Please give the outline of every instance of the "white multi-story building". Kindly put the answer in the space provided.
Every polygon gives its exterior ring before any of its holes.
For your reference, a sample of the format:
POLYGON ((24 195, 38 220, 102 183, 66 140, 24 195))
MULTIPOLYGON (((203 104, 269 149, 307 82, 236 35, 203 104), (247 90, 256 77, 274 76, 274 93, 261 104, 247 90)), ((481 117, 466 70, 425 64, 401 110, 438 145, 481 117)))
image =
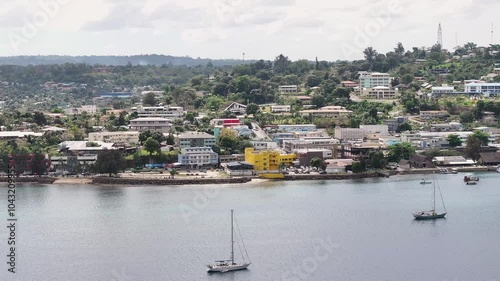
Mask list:
POLYGON ((171 120, 182 119, 185 113, 184 109, 181 107, 166 106, 158 107, 145 107, 141 106, 137 108, 137 110, 138 116, 142 118, 150 118, 148 117, 157 118, 165 118, 171 120))
POLYGON ((384 87, 390 87, 391 85, 391 80, 392 80, 389 74, 388 73, 384 73, 372 72, 374 73, 366 72, 359 72, 360 76, 360 86, 362 89, 365 88, 373 88, 381 86, 384 87))
POLYGON ((216 145, 216 140, 215 136, 202 132, 184 132, 186 133, 182 133, 177 136, 177 144, 178 144, 180 148, 201 147, 212 147, 216 145))
POLYGON ((335 130, 335 138, 343 142, 343 141, 358 140, 363 140, 365 136, 365 130, 357 128, 346 128, 336 127, 335 130))
POLYGON ((272 105, 271 108, 271 112, 274 113, 287 113, 291 112, 291 106, 289 105, 272 105))
POLYGON ((393 88, 386 86, 375 86, 377 87, 369 88, 365 88, 362 93, 363 97, 370 99, 394 99, 398 97, 399 93, 398 89, 397 88, 393 88))
POLYGON ((279 86, 278 91, 283 94, 284 93, 298 93, 298 86, 296 85, 281 85, 283 86, 279 86))
POLYGON ((178 156, 178 163, 183 166, 193 167, 214 166, 219 164, 218 154, 213 151, 211 147, 196 147, 192 148, 183 148, 178 156))
POLYGON ((169 119, 161 118, 137 118, 139 119, 130 120, 130 124, 129 126, 130 130, 141 132, 150 130, 151 131, 159 131, 163 133, 169 133, 172 126, 169 119))
POLYGON ((77 115, 82 114, 85 112, 88 114, 93 115, 97 113, 97 107, 94 105, 83 105, 82 107, 78 108, 70 108, 65 110, 65 114, 71 115, 77 115))
POLYGON ((500 83, 470 83, 465 85, 465 91, 466 93, 487 94, 485 93, 494 94, 500 94, 500 83))
POLYGON ((432 94, 435 95, 444 94, 455 93, 455 89, 454 87, 446 86, 441 86, 439 87, 432 87, 432 94))
POLYGON ((137 131, 120 131, 116 132, 99 132, 89 133, 89 141, 91 142, 95 142, 100 141, 98 142, 113 143, 122 143, 137 144, 139 141, 139 132, 137 131))

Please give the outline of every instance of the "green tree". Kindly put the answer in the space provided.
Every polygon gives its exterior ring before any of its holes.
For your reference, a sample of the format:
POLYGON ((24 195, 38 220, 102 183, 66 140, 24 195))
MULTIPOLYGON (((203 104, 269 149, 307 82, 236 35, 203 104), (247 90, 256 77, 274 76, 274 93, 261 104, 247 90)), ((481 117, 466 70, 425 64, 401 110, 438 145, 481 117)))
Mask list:
POLYGON ((220 134, 218 142, 218 145, 226 150, 231 150, 235 148, 238 142, 238 137, 236 132, 232 130, 228 129, 223 129, 220 134))
POLYGON ((274 67, 273 69, 274 73, 279 74, 285 74, 290 64, 290 60, 285 56, 283 54, 279 54, 281 55, 277 56, 274 62, 274 67))
POLYGON ((96 161, 94 165, 94 171, 101 174, 109 174, 110 178, 114 174, 116 175, 117 173, 125 168, 125 163, 126 163, 124 158, 121 154, 119 150, 110 150, 106 149, 98 153, 96 161))
POLYGON ((476 138, 480 140, 483 146, 487 146, 489 142, 489 136, 488 134, 478 130, 473 132, 472 137, 476 138))
POLYGON ((311 104, 317 106, 315 107, 320 108, 326 105, 326 99, 321 95, 316 95, 312 97, 311 104))
POLYGON ((139 142, 142 146, 146 140, 152 136, 152 132, 149 130, 145 131, 144 131, 139 134, 139 142))
POLYGON ((352 165, 352 172, 355 173, 360 173, 366 171, 366 167, 364 163, 365 162, 354 162, 352 165))
POLYGON ((323 166, 324 162, 324 160, 320 158, 316 157, 310 160, 310 166, 314 167, 319 169, 320 168, 323 166))
POLYGON ((410 143, 404 142, 406 143, 401 143, 390 146, 389 145, 388 152, 388 161, 391 162, 399 162, 403 159, 405 160, 409 160, 411 156, 415 154, 415 149, 410 143))
POLYGON ((166 137, 166 141, 165 139, 167 145, 174 145, 175 143, 175 138, 173 134, 171 133, 173 132, 169 132, 168 136, 166 137))
POLYGON ((320 85, 322 81, 323 80, 319 77, 313 74, 309 75, 308 75, 306 79, 306 86, 309 87, 315 87, 320 85))
POLYGON ((47 121, 45 115, 41 112, 35 112, 33 116, 33 120, 36 124, 40 126, 44 126, 47 125, 47 121))
POLYGON ((411 124, 407 123, 402 123, 404 124, 399 125, 396 131, 398 133, 409 131, 412 131, 412 127, 411 124))
POLYGON ((161 148, 161 144, 156 140, 152 137, 149 137, 144 143, 144 149, 148 152, 149 152, 150 157, 151 157, 153 153, 159 153, 161 148))
POLYGON ((179 174, 178 173, 176 170, 172 169, 169 171, 169 172, 173 179, 175 176, 175 175, 179 174))
POLYGON ((148 93, 144 96, 143 100, 143 104, 149 106, 155 106, 159 103, 158 102, 156 98, 156 95, 153 93, 148 93))
POLYGON ((257 113, 260 109, 258 105, 254 103, 251 103, 247 105, 246 109, 246 113, 250 115, 253 115, 257 113))
POLYGON ((377 169, 381 169, 385 167, 387 162, 385 159, 384 153, 381 151, 373 151, 368 154, 369 166, 372 168, 377 169))
POLYGON ((447 137, 447 141, 448 141, 450 146, 453 147, 457 147, 462 145, 462 142, 458 134, 452 134, 447 137))
POLYGON ((483 143, 483 141, 479 138, 473 135, 470 135, 467 139, 465 150, 465 153, 467 157, 472 159, 476 161, 479 159, 481 150, 483 143))

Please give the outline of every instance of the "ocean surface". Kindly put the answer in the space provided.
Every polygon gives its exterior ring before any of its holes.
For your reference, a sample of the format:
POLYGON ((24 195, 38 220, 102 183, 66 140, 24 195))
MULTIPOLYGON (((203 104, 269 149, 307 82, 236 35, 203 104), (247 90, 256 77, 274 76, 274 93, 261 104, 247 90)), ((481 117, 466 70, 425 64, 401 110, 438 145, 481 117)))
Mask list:
MULTIPOLYGON (((78 280, 119 281, 196 280, 253 281, 282 280, 349 281, 408 280, 423 281, 500 281, 500 173, 483 173, 477 186, 468 186, 463 183, 463 175, 437 175, 448 213, 447 220, 415 222, 411 213, 432 208, 433 185, 419 185, 422 175, 347 181, 262 182, 240 185, 157 187, 110 187, 86 185, 21 185, 17 186, 16 274, 7 273, 7 187, 0 188, 0 280, 39 281, 78 280), (249 270, 222 274, 207 274, 206 265, 216 260, 230 258, 230 209, 235 209, 235 215, 252 263, 249 270)), ((236 260, 241 261, 240 249, 235 245, 236 260)), ((437 210, 444 209, 438 195, 437 210)))

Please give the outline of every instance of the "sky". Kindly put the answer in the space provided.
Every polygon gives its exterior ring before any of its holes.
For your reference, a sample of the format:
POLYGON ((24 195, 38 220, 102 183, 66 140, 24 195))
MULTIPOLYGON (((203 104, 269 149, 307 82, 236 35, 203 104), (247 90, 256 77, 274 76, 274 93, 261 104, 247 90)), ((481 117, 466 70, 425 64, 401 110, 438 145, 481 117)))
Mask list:
POLYGON ((451 51, 457 45, 474 42, 480 45, 490 45, 493 24, 493 43, 500 43, 500 0, 352 0, 348 1, 326 0, 114 0, 0 0, 0 56, 31 55, 124 55, 159 54, 219 59, 242 58, 244 52, 246 59, 273 59, 281 53, 292 59, 349 60, 362 58, 364 49, 371 45, 381 54, 390 51, 401 41, 407 50, 413 47, 431 46, 437 42, 438 26, 441 22, 443 33, 443 46, 451 51))

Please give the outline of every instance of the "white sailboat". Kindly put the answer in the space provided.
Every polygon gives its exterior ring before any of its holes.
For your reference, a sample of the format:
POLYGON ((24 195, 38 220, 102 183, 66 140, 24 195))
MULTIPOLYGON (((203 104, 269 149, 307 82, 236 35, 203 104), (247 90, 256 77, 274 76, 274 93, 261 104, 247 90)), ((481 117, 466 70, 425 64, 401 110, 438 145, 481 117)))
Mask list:
POLYGON ((422 211, 415 213, 414 212, 414 216, 415 220, 432 220, 441 219, 445 218, 446 214, 447 214, 446 209, 440 188, 438 187, 439 192, 443 205, 443 207, 445 211, 444 213, 437 213, 436 210, 436 183, 437 179, 434 173, 434 183, 433 204, 433 209, 429 211, 422 211))
POLYGON ((234 257, 234 241, 235 243, 234 234, 235 234, 234 227, 234 217, 233 210, 231 210, 231 256, 229 260, 225 260, 215 261, 215 264, 207 265, 207 272, 212 273, 216 272, 223 273, 231 271, 235 271, 240 270, 247 269, 251 263, 242 238, 238 228, 238 232, 240 240, 246 255, 247 260, 246 262, 245 256, 241 251, 241 245, 238 243, 239 248, 243 258, 243 263, 236 263, 234 257))

